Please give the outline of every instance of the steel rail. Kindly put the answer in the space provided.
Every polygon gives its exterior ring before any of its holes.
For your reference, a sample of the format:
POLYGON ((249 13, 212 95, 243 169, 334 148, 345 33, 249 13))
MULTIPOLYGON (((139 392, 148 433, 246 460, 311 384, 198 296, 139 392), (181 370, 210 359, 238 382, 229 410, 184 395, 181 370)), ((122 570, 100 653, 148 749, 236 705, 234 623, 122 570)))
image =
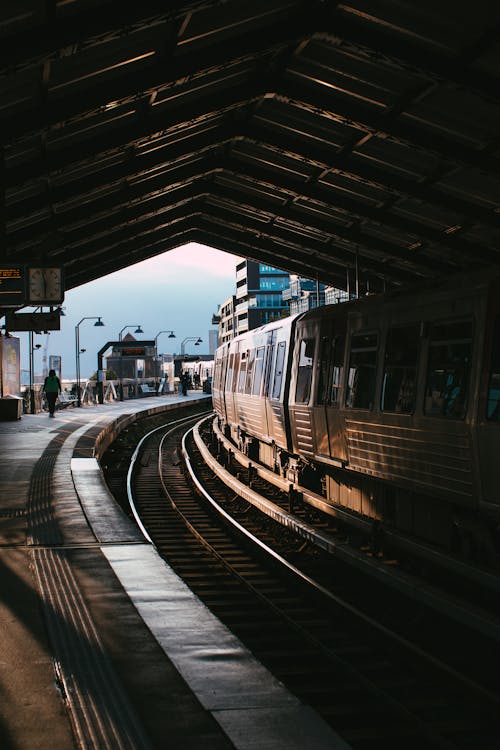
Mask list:
POLYGON ((136 461, 138 456, 145 441, 149 439, 151 435, 164 429, 168 426, 175 426, 187 421, 197 419, 201 415, 190 415, 155 428, 144 435, 139 441, 131 458, 127 474, 126 484, 128 503, 135 520, 141 532, 146 540, 154 546, 154 542, 145 528, 135 505, 132 484, 136 461))

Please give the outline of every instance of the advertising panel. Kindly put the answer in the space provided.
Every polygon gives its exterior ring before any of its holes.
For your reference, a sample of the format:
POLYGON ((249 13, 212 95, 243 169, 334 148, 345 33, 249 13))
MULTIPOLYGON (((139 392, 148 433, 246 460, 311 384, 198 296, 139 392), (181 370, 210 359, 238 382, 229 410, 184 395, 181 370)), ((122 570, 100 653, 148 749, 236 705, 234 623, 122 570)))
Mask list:
POLYGON ((13 337, 2 337, 0 339, 0 371, 1 397, 20 395, 20 340, 13 337))

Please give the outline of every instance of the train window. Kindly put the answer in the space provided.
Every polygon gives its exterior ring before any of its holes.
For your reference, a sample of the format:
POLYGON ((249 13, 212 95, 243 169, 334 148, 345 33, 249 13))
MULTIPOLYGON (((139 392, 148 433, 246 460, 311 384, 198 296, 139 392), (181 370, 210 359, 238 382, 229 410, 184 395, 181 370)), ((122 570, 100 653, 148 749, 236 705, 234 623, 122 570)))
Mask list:
POLYGON ((472 344, 472 320, 463 320, 456 322, 433 325, 430 332, 429 355, 427 374, 425 405, 425 414, 432 416, 436 416, 454 419, 459 419, 465 417, 467 391, 470 372, 470 368, 472 344))
POLYGON ((244 392, 245 381, 246 377, 247 359, 247 352, 241 352, 240 364, 238 378, 237 392, 242 393, 244 392))
POLYGON ((388 330, 386 345, 381 397, 381 410, 409 414, 414 411, 416 390, 416 375, 419 346, 419 327, 413 326, 396 327, 388 330))
POLYGON ((487 409, 487 419, 491 421, 500 422, 500 316, 496 316, 492 345, 492 352, 490 374, 488 390, 487 409))
POLYGON ((245 389, 245 394, 250 394, 252 385, 252 379, 255 357, 255 349, 253 349, 248 352, 247 366, 246 370, 245 389))
POLYGON ((283 373, 285 358, 286 342, 279 342, 277 349, 276 362, 274 376, 274 380, 272 394, 272 398, 280 398, 282 380, 283 378, 283 373))
POLYGON ((298 368, 297 379, 297 384, 295 398, 295 403, 308 403, 310 398, 312 378, 315 343, 315 339, 303 339, 300 343, 298 368))
POLYGON ((255 370, 253 383, 252 394, 255 395, 260 395, 260 391, 261 387, 263 371, 264 359, 264 355, 265 347, 259 347, 256 352, 255 365, 254 370, 255 370))
POLYGON ((344 337, 336 337, 332 340, 323 337, 320 358, 319 381, 318 388, 317 403, 330 405, 339 403, 340 387, 343 369, 344 351, 344 337))
POLYGON ((378 335, 374 333, 361 333, 352 335, 346 396, 346 407, 350 408, 373 409, 376 372, 378 341, 378 335))

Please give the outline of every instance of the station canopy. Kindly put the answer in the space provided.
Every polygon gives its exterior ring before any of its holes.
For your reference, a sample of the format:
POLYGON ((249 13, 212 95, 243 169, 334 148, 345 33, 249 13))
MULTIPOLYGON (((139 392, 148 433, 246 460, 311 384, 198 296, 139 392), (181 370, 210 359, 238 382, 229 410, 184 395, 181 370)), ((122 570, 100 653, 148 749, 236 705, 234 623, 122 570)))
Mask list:
POLYGON ((500 2, 443 0, 353 0, 345 3, 314 0, 204 0, 180 2, 161 0, 2 0, 0 7, 0 124, 3 150, 1 262, 63 265, 68 289, 189 242, 195 241, 344 288, 348 271, 372 289, 391 288, 498 265, 500 258, 500 46, 500 2))

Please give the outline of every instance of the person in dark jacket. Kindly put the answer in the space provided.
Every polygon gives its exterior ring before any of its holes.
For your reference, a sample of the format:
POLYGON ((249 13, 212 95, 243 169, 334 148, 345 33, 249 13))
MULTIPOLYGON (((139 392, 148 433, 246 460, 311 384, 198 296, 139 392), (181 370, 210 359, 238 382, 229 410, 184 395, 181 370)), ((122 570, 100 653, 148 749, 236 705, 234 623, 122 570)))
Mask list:
POLYGON ((188 372, 185 371, 181 374, 180 379, 181 391, 182 395, 187 396, 187 393, 189 381, 189 376, 188 372))
POLYGON ((45 379, 43 387, 43 392, 45 392, 49 409, 49 417, 54 417, 55 406, 58 396, 61 391, 61 384, 59 379, 56 375, 55 370, 51 369, 48 375, 45 379))

